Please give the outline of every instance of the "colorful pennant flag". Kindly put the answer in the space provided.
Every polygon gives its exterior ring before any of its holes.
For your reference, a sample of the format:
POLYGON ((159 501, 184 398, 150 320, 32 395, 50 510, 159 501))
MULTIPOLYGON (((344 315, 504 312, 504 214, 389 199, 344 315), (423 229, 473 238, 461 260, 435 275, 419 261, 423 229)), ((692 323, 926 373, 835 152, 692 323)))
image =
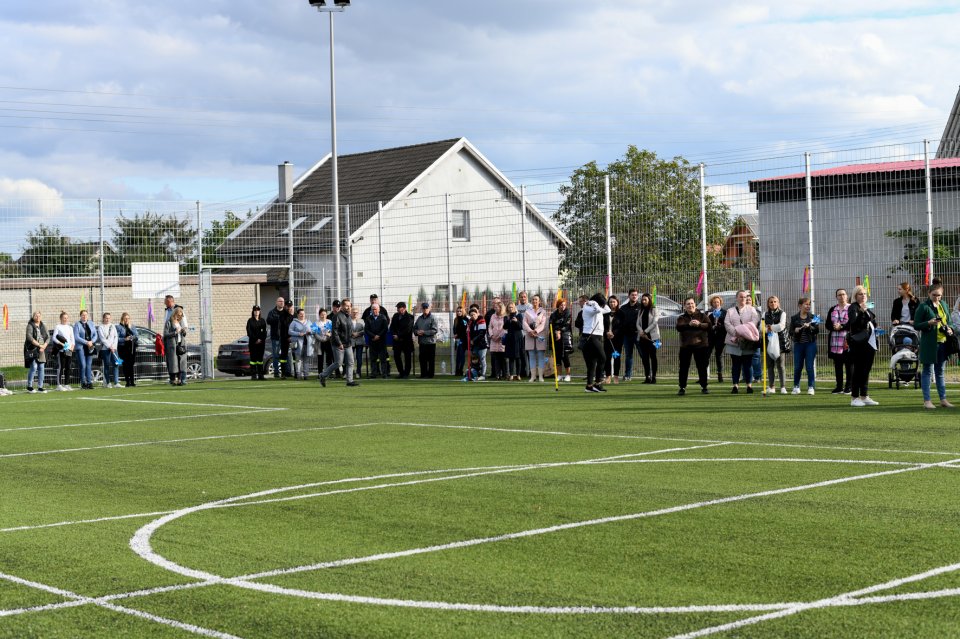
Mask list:
POLYGON ((932 269, 933 271, 932 262, 932 258, 928 258, 925 265, 924 286, 930 286, 932 281, 932 269))
POLYGON ((512 300, 515 304, 517 301, 517 287, 516 282, 513 282, 512 289, 512 300))
POLYGON ((307 299, 307 295, 303 295, 305 296, 302 296, 300 304, 297 308, 305 308, 307 299))
POLYGON ((411 313, 413 310, 412 295, 408 295, 408 302, 407 306, 411 313))
POLYGON ((803 274, 802 287, 802 292, 806 293, 810 291, 810 271, 809 267, 805 267, 803 274))
POLYGON ((9 311, 8 306, 4 303, 2 311, 4 330, 9 330, 9 311))
POLYGON ((605 293, 608 297, 611 293, 611 278, 608 276, 604 276, 604 287, 605 293))
POLYGON ((696 287, 696 293, 698 297, 702 294, 703 290, 705 276, 705 272, 701 270, 696 287))
POLYGON ((657 297, 657 286, 654 284, 652 288, 651 297, 652 305, 656 307, 657 297))
POLYGON ((85 295, 82 295, 81 298, 79 310, 81 311, 86 310, 86 308, 85 295))
POLYGON ((149 324, 155 321, 154 311, 152 305, 152 299, 148 300, 147 315, 147 320, 149 324))
POLYGON ((865 275, 863 280, 864 284, 863 285, 865 289, 868 296, 870 296, 871 292, 869 276, 865 275))
POLYGON ((755 304, 757 303, 755 285, 753 281, 751 281, 750 290, 751 304, 755 304))
POLYGON ((467 292, 465 289, 462 294, 461 303, 460 305, 466 310, 467 308, 467 303, 468 299, 467 296, 467 292))
POLYGON ((482 298, 482 305, 481 309, 483 314, 485 315, 487 310, 487 298, 486 293, 483 293, 482 298))

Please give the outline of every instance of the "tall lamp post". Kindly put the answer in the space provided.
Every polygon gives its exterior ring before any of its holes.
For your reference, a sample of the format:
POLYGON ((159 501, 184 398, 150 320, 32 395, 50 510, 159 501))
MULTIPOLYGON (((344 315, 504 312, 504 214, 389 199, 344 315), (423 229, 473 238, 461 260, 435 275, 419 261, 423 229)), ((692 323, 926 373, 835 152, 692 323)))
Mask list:
POLYGON ((342 287, 339 202, 337 156, 335 71, 334 62, 334 13, 343 12, 350 4, 350 0, 333 0, 333 7, 328 7, 326 0, 308 0, 309 4, 321 12, 329 13, 330 52, 329 57, 330 61, 331 135, 332 204, 333 208, 333 236, 335 264, 336 298, 342 298, 342 287))

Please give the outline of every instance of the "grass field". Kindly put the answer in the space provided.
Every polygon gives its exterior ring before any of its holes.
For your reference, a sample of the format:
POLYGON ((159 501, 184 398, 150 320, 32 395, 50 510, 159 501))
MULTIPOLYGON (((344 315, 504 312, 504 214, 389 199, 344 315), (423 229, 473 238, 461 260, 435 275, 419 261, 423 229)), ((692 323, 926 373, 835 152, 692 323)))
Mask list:
POLYGON ((515 384, 362 380, 362 385, 240 381, 199 383, 179 390, 164 386, 0 398, 0 637, 611 637, 960 637, 960 412, 923 413, 918 391, 876 389, 877 408, 851 409, 847 397, 728 395, 728 385, 678 398, 672 385, 620 385, 605 395, 583 394, 582 387, 515 384))

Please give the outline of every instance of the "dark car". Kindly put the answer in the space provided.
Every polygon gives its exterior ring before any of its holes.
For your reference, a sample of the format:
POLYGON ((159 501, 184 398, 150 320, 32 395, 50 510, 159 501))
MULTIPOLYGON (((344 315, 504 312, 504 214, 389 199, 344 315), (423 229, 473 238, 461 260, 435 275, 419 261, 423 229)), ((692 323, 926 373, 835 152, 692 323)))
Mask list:
MULTIPOLYGON (((220 346, 217 353, 216 365, 217 371, 238 376, 250 376, 250 354, 248 337, 244 336, 234 341, 220 346)), ((267 339, 265 344, 264 365, 264 371, 269 372, 273 355, 271 340, 267 339)))
MULTIPOLYGON (((155 354, 155 340, 157 333, 151 329, 141 326, 135 326, 138 336, 135 375, 136 379, 164 379, 168 377, 164 358, 155 354)), ((202 378, 202 364, 201 349, 199 345, 187 344, 187 379, 196 380, 202 378)), ((47 348, 47 363, 45 371, 45 385, 56 385, 57 364, 56 357, 52 352, 53 347, 52 330, 51 335, 51 341, 47 348)), ((104 382, 101 362, 98 354, 94 354, 93 363, 93 378, 95 383, 104 382)), ((71 367, 70 383, 79 383, 79 366, 73 361, 71 367)))

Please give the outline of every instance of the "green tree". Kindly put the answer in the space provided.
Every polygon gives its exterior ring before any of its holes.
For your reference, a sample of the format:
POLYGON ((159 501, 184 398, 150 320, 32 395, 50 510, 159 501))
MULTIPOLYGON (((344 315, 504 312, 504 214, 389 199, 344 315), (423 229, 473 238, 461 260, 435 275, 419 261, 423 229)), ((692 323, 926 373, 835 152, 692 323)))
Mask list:
MULTIPOLYGON (((610 176, 612 264, 614 282, 617 287, 658 285, 661 292, 688 291, 695 287, 701 268, 700 205, 700 186, 697 168, 681 157, 670 160, 661 159, 653 152, 630 145, 625 156, 601 168, 593 161, 574 171, 568 184, 559 189, 564 198, 554 217, 573 242, 563 251, 561 261, 564 286, 576 290, 593 287, 603 282, 606 275, 606 249, 604 176, 610 176)), ((707 246, 722 244, 730 223, 728 207, 707 193, 706 200, 707 246)), ((710 255, 707 268, 719 268, 719 255, 710 255)))
POLYGON ((147 211, 143 214, 135 214, 132 218, 128 218, 121 213, 115 221, 112 231, 112 245, 116 253, 109 258, 108 273, 124 275, 129 273, 130 265, 135 262, 159 262, 174 261, 182 264, 193 263, 195 271, 196 253, 196 233, 188 219, 179 219, 173 215, 164 215, 147 211))
POLYGON ((218 250, 225 241, 227 237, 246 221, 250 219, 252 211, 248 211, 244 219, 229 210, 225 212, 222 220, 214 220, 209 227, 203 231, 203 259, 204 265, 212 265, 225 263, 218 250))
MULTIPOLYGON (((912 228, 887 232, 887 237, 898 238, 903 242, 904 250, 903 258, 893 271, 902 270, 910 273, 914 282, 919 284, 925 282, 926 265, 928 254, 928 233, 926 229, 916 229, 912 228)), ((951 230, 939 228, 934 228, 933 235, 933 274, 955 274, 960 273, 960 227, 951 230)))
POLYGON ((88 275, 96 272, 98 265, 98 249, 100 245, 96 242, 79 242, 63 234, 59 227, 40 224, 37 228, 27 233, 19 262, 20 275, 31 277, 72 277, 88 275))

